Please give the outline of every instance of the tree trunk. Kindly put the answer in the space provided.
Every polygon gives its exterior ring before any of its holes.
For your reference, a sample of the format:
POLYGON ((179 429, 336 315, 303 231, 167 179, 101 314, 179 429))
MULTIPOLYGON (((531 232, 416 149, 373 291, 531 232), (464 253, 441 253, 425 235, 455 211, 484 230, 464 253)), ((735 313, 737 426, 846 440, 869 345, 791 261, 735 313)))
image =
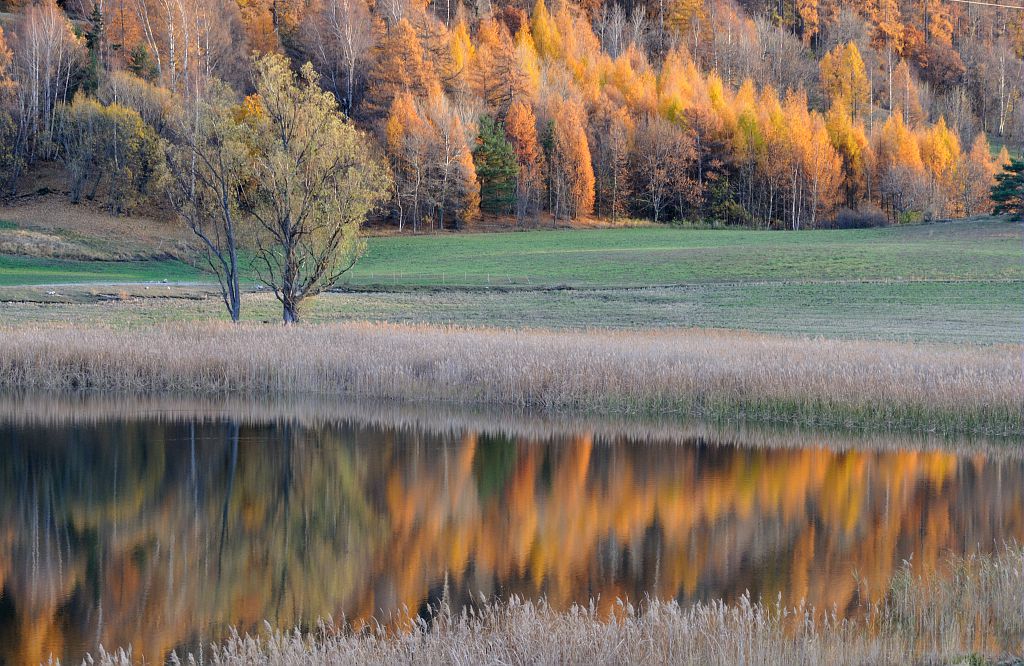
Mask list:
POLYGON ((297 309, 297 302, 292 298, 288 296, 285 296, 282 302, 283 306, 283 322, 290 325, 298 322, 299 320, 297 309))
POLYGON ((237 323, 240 319, 240 312, 241 308, 239 288, 237 282, 237 277, 233 278, 235 284, 231 290, 229 297, 229 302, 228 307, 229 311, 229 315, 233 323, 237 323))

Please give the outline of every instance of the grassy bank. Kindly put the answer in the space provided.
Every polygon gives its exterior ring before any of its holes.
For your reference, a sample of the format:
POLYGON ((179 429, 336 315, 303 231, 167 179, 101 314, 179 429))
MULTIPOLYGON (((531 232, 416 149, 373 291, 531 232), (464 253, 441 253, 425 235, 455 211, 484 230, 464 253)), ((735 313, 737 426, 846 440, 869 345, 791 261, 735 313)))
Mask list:
POLYGON ((1022 346, 961 347, 780 338, 753 334, 692 330, 665 332, 546 332, 361 324, 282 327, 214 324, 182 324, 126 330, 92 327, 13 328, 0 334, 0 390, 99 390, 140 394, 279 395, 299 394, 417 400, 515 406, 543 409, 648 413, 682 412, 712 419, 743 418, 835 427, 857 427, 1009 435, 1024 434, 1024 379, 1019 362, 1022 346))
MULTIPOLYGON (((453 615, 444 603, 425 620, 409 621, 407 632, 397 634, 375 627, 360 631, 324 625, 312 633, 276 632, 257 637, 235 635, 201 658, 225 666, 263 663, 286 664, 591 664, 595 663, 748 664, 781 665, 804 664, 954 664, 1017 663, 1024 648, 1024 614, 1020 613, 1024 589, 1024 550, 1010 545, 996 555, 951 560, 945 571, 924 578, 905 566, 881 603, 866 603, 845 619, 803 606, 791 607, 743 600, 732 606, 717 601, 683 608, 672 602, 646 601, 637 606, 621 603, 612 607, 610 617, 592 605, 559 612, 541 602, 513 601, 482 604, 471 614, 453 615)), ((105 666, 122 666, 134 663, 129 651, 100 654, 96 662, 105 666)))
POLYGON ((545 231, 409 237, 371 238, 368 252, 351 274, 352 283, 457 284, 503 283, 562 284, 586 286, 640 286, 721 282, 833 280, 981 279, 1024 278, 1021 247, 1024 226, 994 219, 860 230, 777 232, 750 230, 698 230, 663 227, 631 229, 545 231))
POLYGON ((211 277, 194 267, 178 260, 106 261, 96 261, 0 255, 0 286, 21 285, 50 285, 74 283, 100 283, 140 282, 165 280, 176 281, 198 281, 209 282, 211 277))
MULTIPOLYGON (((861 230, 774 232, 751 230, 699 230, 662 227, 580 230, 538 230, 513 233, 479 233, 371 237, 367 252, 346 279, 350 284, 365 286, 497 286, 506 285, 611 287, 771 281, 775 282, 857 280, 1024 280, 1021 245, 1024 226, 997 219, 982 218, 967 221, 861 230)), ((129 262, 56 260, 48 257, 6 256, 0 248, 0 285, 96 282, 204 279, 198 270, 174 260, 129 262)), ((167 236, 172 225, 121 232, 101 219, 91 220, 81 231, 70 222, 59 228, 23 215, 17 223, 19 229, 44 233, 59 241, 80 245, 89 253, 155 256, 177 248, 182 241, 167 236)))
MULTIPOLYGON (((363 321, 497 327, 647 329, 651 328, 688 327, 741 329, 776 334, 844 338, 984 344, 1020 342, 1024 317, 1023 282, 991 283, 956 282, 898 283, 705 285, 636 289, 573 289, 535 288, 493 289, 389 288, 325 294, 309 301, 301 312, 305 321, 312 323, 363 321)), ((132 328, 171 322, 223 320, 227 318, 216 294, 205 288, 139 284, 131 287, 29 288, 0 288, 0 311, 7 326, 39 326, 71 321, 80 324, 132 328)), ((245 321, 278 321, 281 306, 268 294, 248 294, 242 301, 245 321)))
MULTIPOLYGON (((672 327, 730 328, 772 333, 843 338, 982 343, 1020 342, 1024 310, 1024 226, 999 220, 981 220, 869 230, 781 232, 652 228, 454 234, 370 238, 368 253, 346 279, 345 293, 323 295, 307 303, 303 315, 308 322, 371 321, 470 326, 638 329, 672 327)), ((88 261, 0 254, 0 312, 6 324, 35 326, 63 321, 131 327, 174 321, 225 318, 209 276, 178 260, 88 261)), ((157 256, 181 242, 153 223, 127 227, 121 249, 111 244, 116 221, 96 216, 43 225, 36 219, 44 214, 60 221, 59 208, 19 216, 18 228, 35 229, 94 253, 157 256)), ((279 306, 266 294, 249 293, 242 314, 249 321, 277 321, 279 306)))

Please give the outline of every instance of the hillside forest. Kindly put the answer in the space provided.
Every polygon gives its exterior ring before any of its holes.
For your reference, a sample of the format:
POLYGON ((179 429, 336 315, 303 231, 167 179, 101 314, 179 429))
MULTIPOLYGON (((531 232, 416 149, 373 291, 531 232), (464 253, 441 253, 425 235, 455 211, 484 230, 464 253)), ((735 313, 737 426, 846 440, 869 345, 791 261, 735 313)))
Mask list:
MULTIPOLYGON (((259 87, 286 69, 306 85, 330 93, 315 99, 325 123, 332 112, 341 119, 323 148, 361 156, 352 170, 373 172, 371 194, 356 208, 401 231, 456 228, 487 214, 532 223, 541 220, 647 218, 656 222, 697 221, 775 228, 858 226, 981 214, 991 210, 989 191, 1012 150, 1024 141, 1024 13, 1007 4, 928 0, 548 0, 7 0, 0 5, 0 180, 7 195, 26 194, 27 175, 58 173, 70 201, 94 200, 119 215, 144 207, 167 210, 187 168, 180 147, 202 133, 204 146, 218 146, 218 159, 247 160, 246 141, 259 142, 253 119, 272 113, 274 85, 259 87)), ((224 184, 223 194, 257 185, 243 181, 224 184)), ((287 117, 266 127, 287 128, 287 117)))

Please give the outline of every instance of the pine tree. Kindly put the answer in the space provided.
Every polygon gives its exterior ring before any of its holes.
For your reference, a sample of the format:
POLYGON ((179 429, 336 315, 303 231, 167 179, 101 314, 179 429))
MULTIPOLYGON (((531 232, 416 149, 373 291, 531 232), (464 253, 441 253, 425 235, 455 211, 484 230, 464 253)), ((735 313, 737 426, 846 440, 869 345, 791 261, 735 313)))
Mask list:
POLYGON ((993 212, 997 214, 1010 214, 1013 220, 1024 221, 1024 158, 1012 159, 1010 164, 1005 167, 1003 172, 996 175, 996 183, 991 192, 991 198, 996 205, 993 212))
POLYGON ((480 208, 485 211, 499 214, 509 212, 514 204, 516 181, 519 171, 519 167, 513 147, 506 138, 504 128, 491 117, 486 115, 481 117, 477 144, 473 152, 473 158, 480 187, 480 208))
POLYGON ((100 74, 105 66, 104 48, 105 38, 105 20, 99 4, 95 4, 90 15, 90 27, 85 36, 89 59, 88 66, 83 76, 82 87, 89 92, 95 92, 99 84, 100 74))

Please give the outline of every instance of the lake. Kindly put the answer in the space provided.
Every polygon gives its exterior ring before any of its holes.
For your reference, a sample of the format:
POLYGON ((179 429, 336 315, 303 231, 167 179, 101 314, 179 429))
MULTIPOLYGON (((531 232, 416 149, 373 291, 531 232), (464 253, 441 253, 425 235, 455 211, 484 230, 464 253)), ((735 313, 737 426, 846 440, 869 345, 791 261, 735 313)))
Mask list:
POLYGON ((151 661, 217 640, 231 627, 260 632, 264 620, 281 627, 311 627, 321 616, 358 626, 375 621, 400 627, 402 617, 446 598, 457 607, 483 595, 544 597, 556 608, 591 600, 609 609, 616 599, 734 600, 745 592, 854 614, 868 598, 877 598, 906 559, 925 572, 951 554, 996 550, 1006 540, 1024 541, 1024 465, 1018 445, 1002 442, 945 442, 932 438, 774 430, 662 420, 493 413, 424 405, 342 405, 304 401, 268 405, 247 402, 0 396, 0 664, 27 664, 55 656, 76 661, 97 645, 128 646, 151 661))

